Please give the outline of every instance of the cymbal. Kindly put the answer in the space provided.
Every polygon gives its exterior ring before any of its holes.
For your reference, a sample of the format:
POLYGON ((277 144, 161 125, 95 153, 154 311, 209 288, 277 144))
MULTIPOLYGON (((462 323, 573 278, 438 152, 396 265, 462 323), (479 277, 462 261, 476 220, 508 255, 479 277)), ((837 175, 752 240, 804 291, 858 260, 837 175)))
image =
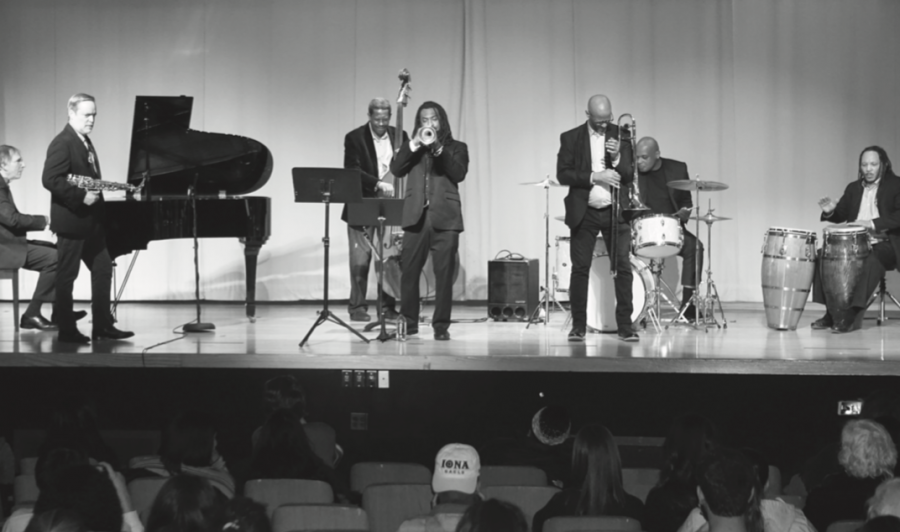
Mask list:
POLYGON ((720 182, 686 179, 688 180, 677 180, 668 183, 668 187, 680 190, 697 191, 695 190, 706 191, 718 191, 728 189, 728 185, 720 182))
POLYGON ((698 220, 707 223, 712 223, 720 221, 732 220, 732 218, 719 216, 709 213, 701 217, 693 216, 689 218, 692 220, 698 220))
POLYGON ((565 222, 565 217, 563 216, 555 216, 554 219, 555 220, 562 222, 565 222))
POLYGON ((527 182, 519 183, 520 186, 528 186, 543 187, 548 185, 552 187, 562 187, 562 185, 555 181, 551 179, 546 179, 541 181, 533 182, 527 182))

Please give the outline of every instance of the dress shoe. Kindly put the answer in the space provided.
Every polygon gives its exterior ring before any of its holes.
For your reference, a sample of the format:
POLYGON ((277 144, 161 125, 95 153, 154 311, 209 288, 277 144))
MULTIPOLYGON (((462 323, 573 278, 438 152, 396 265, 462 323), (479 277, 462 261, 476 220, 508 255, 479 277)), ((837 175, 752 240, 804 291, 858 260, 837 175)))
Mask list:
POLYGON ((434 339, 440 341, 449 341, 450 339, 450 335, 448 331, 444 330, 445 331, 435 331, 434 334, 434 339))
POLYGON ((49 331, 58 330, 57 326, 44 318, 41 314, 34 316, 27 316, 23 315, 20 322, 21 329, 36 329, 44 331, 49 331))
POLYGON ((814 330, 819 330, 832 329, 834 326, 834 321, 830 314, 826 314, 826 315, 819 319, 812 322, 810 327, 814 330))
POLYGON ((585 329, 581 328, 573 328, 568 335, 568 342, 584 342, 586 333, 585 329))
POLYGON ((617 331, 617 334, 620 339, 626 342, 638 342, 639 338, 638 334, 632 329, 622 330, 617 331))
POLYGON ((350 320, 356 322, 367 322, 371 321, 371 316, 367 312, 363 311, 355 311, 350 313, 350 320))
POLYGON ((81 334, 77 329, 72 331, 60 331, 58 334, 57 341, 62 343, 66 343, 81 344, 86 345, 90 344, 90 339, 88 336, 81 334))
MULTIPOLYGON (((83 310, 73 311, 72 315, 74 321, 78 321, 82 319, 87 316, 87 312, 83 310)), ((58 322, 55 315, 52 315, 50 322, 57 325, 58 322)))
POLYGON ((414 327, 412 328, 408 326, 407 325, 406 334, 408 336, 416 335, 420 332, 419 331, 418 327, 414 327))
POLYGON ((391 308, 385 308, 382 310, 382 314, 386 320, 391 321, 396 321, 399 317, 399 313, 395 309, 391 308))
POLYGON ((118 329, 111 325, 102 329, 94 329, 92 333, 92 339, 95 341, 107 339, 110 340, 122 340, 134 336, 134 333, 130 331, 123 331, 118 329))

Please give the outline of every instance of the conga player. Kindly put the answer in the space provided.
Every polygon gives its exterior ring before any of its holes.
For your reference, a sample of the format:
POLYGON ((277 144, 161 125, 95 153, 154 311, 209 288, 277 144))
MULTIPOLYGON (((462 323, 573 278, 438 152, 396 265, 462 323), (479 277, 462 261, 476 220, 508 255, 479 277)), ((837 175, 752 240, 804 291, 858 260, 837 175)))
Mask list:
POLYGON ((871 251, 865 260, 862 270, 851 295, 849 308, 834 308, 826 299, 823 283, 834 282, 847 283, 853 280, 840 279, 836 280, 823 279, 821 256, 815 273, 813 287, 813 301, 827 305, 826 315, 812 323, 812 329, 830 329, 838 334, 859 329, 870 297, 877 288, 886 271, 897 268, 900 254, 900 179, 892 171, 890 161, 884 149, 878 146, 871 146, 862 150, 859 159, 858 179, 847 186, 842 197, 836 202, 830 197, 822 197, 818 203, 822 210, 821 220, 832 223, 850 223, 867 229, 871 251))

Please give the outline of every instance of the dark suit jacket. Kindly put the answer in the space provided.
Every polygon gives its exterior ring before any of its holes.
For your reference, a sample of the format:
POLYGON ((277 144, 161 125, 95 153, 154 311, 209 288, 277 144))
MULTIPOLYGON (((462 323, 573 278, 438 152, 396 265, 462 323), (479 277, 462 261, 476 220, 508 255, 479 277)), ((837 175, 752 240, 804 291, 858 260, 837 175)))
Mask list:
MULTIPOLYGON (((883 176, 876 195, 876 202, 879 213, 879 217, 873 220, 876 231, 886 233, 892 245, 896 257, 900 258, 900 178, 889 171, 883 176)), ((856 180, 847 186, 835 209, 828 218, 823 212, 819 220, 832 223, 840 223, 856 221, 859 213, 863 192, 863 186, 860 180, 856 180)))
POLYGON ((464 230, 458 184, 464 180, 467 174, 469 158, 466 144, 460 141, 451 140, 444 145, 440 156, 432 158, 427 148, 422 148, 415 152, 410 151, 409 142, 404 142, 391 165, 391 172, 398 177, 408 176, 402 223, 404 229, 414 226, 420 219, 424 209, 426 189, 426 175, 430 173, 430 209, 432 226, 438 230, 449 230, 462 232, 464 230))
POLYGON ((47 225, 47 217, 40 215, 29 215, 20 213, 17 209, 9 185, 5 179, 0 178, 0 268, 20 268, 25 264, 27 253, 27 247, 26 232, 43 230, 47 225))
MULTIPOLYGON (((591 180, 592 167, 590 139, 587 122, 560 135, 560 147, 557 158, 557 179, 561 184, 569 187, 569 192, 565 199, 566 214, 565 219, 566 225, 573 229, 580 224, 587 210, 589 194, 593 184, 591 180)), ((615 168, 622 178, 622 187, 630 186, 633 179, 633 158, 630 143, 624 141, 620 148, 619 164, 615 168)), ((611 124, 606 129, 606 139, 617 137, 619 128, 611 124)), ((612 162, 607 152, 606 157, 606 167, 610 168, 612 162)), ((621 194, 620 203, 625 200, 625 194, 621 194)), ((620 221, 624 220, 620 215, 620 221)))
MULTIPOLYGON (((344 168, 360 170, 362 179, 363 197, 375 197, 378 180, 378 164, 376 150, 368 122, 362 126, 353 130, 345 135, 344 146, 344 168)), ((393 150, 396 152, 395 140, 396 128, 389 126, 388 133, 393 150)), ((345 205, 342 214, 342 220, 347 222, 347 206, 345 205)), ((408 142, 408 136, 404 130, 403 135, 403 143, 408 142)))
MULTIPOLYGON (((686 163, 664 158, 659 158, 662 164, 660 169, 665 179, 666 184, 676 180, 685 180, 689 179, 686 163)), ((668 194, 675 212, 684 207, 688 208, 692 207, 692 197, 690 191, 675 189, 667 186, 668 194)), ((646 204, 647 201, 645 181, 647 177, 643 175, 639 175, 639 181, 641 200, 646 204)), ((689 213, 681 217, 683 224, 690 215, 689 213)))
POLYGON ((53 140, 48 149, 42 176, 43 187, 51 192, 51 230, 58 234, 71 238, 85 238, 91 235, 97 226, 105 224, 105 206, 102 194, 91 207, 84 204, 85 190, 71 184, 67 180, 68 173, 99 179, 88 159, 88 151, 84 143, 68 123, 63 130, 53 140))

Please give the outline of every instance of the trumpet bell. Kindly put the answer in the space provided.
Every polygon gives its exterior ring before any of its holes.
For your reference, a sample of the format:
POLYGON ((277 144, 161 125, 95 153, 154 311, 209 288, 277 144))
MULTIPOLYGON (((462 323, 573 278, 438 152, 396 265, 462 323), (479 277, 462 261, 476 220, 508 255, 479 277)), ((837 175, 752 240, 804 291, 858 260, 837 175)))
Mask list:
POLYGON ((436 133, 434 129, 430 127, 425 127, 419 130, 419 135, 420 139, 423 143, 428 144, 432 143, 436 137, 436 133))

